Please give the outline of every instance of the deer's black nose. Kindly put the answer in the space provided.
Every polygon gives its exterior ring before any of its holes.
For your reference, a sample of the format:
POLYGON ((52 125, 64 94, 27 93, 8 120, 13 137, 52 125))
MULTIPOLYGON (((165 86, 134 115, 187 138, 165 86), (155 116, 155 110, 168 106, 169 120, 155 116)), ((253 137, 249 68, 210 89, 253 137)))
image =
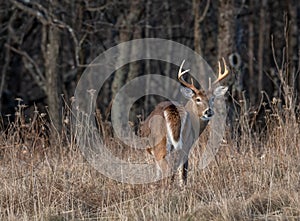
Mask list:
POLYGON ((205 117, 210 118, 214 115, 214 112, 211 108, 207 108, 209 109, 206 109, 204 113, 205 117))

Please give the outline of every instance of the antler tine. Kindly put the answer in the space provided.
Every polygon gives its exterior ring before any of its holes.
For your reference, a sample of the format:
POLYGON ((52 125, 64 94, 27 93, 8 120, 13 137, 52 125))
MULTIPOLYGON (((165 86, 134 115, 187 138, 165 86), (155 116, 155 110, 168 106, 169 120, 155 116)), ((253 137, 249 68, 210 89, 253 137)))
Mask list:
POLYGON ((181 78, 182 75, 190 71, 189 70, 189 69, 186 70, 182 72, 182 69, 185 62, 185 61, 184 59, 180 66, 180 68, 178 74, 178 79, 181 78))
POLYGON ((222 58, 224 65, 224 67, 225 69, 223 73, 221 71, 221 65, 219 60, 218 65, 218 70, 219 68, 218 74, 218 78, 212 83, 215 84, 217 83, 229 75, 229 71, 227 66, 226 63, 225 59, 223 58, 222 58))
POLYGON ((178 73, 178 79, 180 83, 186 87, 187 87, 194 91, 195 92, 199 91, 198 90, 193 84, 193 82, 192 80, 192 84, 191 84, 187 82, 182 78, 184 74, 190 71, 189 69, 188 69, 184 71, 182 71, 182 69, 185 61, 184 59, 180 66, 178 73))

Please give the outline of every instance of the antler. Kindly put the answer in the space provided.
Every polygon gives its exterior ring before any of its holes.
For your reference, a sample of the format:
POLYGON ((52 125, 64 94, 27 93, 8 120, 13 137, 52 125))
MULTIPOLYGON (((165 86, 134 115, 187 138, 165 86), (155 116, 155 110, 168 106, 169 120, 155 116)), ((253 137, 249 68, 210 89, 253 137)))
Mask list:
POLYGON ((183 75, 189 71, 189 69, 188 69, 184 71, 182 71, 182 69, 185 61, 184 59, 180 66, 178 73, 178 79, 180 83, 186 87, 191 89, 192 90, 196 93, 198 92, 198 90, 194 85, 192 80, 192 84, 191 84, 187 82, 183 79, 183 75))
POLYGON ((227 77, 227 76, 229 73, 229 71, 224 58, 222 58, 224 65, 225 69, 223 73, 221 73, 221 65, 219 60, 218 65, 219 70, 218 77, 213 83, 214 84, 218 83, 220 81, 226 77, 227 77))

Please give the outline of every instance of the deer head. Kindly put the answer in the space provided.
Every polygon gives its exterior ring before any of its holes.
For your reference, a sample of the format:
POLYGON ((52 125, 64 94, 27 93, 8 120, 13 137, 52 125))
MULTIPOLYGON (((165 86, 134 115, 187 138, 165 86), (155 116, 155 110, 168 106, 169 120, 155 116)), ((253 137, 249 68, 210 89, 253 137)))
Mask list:
MULTIPOLYGON (((181 89, 181 93, 189 100, 186 105, 187 110, 198 117, 202 120, 206 121, 210 120, 213 115, 214 115, 213 106, 215 98, 223 96, 227 91, 229 87, 223 86, 219 86, 212 90, 210 88, 206 94, 204 90, 198 89, 194 86, 193 81, 190 84, 183 79, 183 75, 189 71, 189 70, 182 71, 183 66, 185 61, 183 61, 178 72, 178 78, 179 82, 184 86, 181 89)), ((218 77, 213 83, 214 86, 220 81, 226 77, 229 73, 224 58, 223 60, 225 69, 223 74, 221 70, 221 65, 218 61, 219 73, 218 77)))

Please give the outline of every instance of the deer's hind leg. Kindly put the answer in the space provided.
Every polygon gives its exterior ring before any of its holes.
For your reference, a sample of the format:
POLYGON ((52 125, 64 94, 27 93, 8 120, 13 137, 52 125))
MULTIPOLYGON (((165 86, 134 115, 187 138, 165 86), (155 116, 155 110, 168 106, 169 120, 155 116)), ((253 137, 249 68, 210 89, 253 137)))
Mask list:
POLYGON ((168 176, 170 168, 169 167, 168 162, 166 158, 168 152, 167 147, 167 142, 166 138, 164 138, 154 146, 151 150, 151 151, 154 156, 158 167, 157 172, 157 177, 161 179, 162 178, 164 178, 168 176))

